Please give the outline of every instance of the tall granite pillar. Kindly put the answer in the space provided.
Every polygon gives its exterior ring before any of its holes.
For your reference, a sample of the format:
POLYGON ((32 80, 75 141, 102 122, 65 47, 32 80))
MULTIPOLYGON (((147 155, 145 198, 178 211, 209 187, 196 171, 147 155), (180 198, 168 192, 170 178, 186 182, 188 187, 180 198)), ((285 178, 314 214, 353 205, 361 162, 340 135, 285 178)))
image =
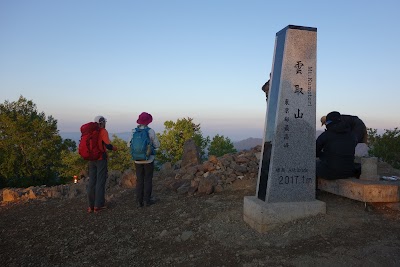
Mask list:
POLYGON ((316 180, 315 175, 316 150, 315 146, 316 142, 316 63, 317 41, 317 28, 289 25, 276 34, 275 47, 267 109, 264 142, 258 180, 256 196, 249 196, 244 198, 244 220, 259 232, 264 232, 278 225, 292 220, 327 212, 325 203, 315 199, 316 180))

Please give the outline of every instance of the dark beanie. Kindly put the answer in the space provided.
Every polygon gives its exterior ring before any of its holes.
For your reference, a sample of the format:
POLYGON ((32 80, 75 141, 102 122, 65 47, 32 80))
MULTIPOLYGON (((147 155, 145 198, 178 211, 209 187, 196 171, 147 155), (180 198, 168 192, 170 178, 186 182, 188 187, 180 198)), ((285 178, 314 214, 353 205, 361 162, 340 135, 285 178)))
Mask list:
POLYGON ((332 112, 331 111, 328 115, 327 113, 326 120, 329 121, 333 122, 337 122, 341 121, 341 114, 339 112, 335 111, 332 112))

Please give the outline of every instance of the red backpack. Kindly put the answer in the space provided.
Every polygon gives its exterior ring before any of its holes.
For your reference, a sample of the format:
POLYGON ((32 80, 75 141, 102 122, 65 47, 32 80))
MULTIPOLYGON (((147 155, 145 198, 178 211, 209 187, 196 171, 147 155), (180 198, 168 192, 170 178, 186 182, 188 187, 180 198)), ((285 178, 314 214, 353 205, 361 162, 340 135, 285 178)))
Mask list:
POLYGON ((83 159, 92 161, 94 160, 98 160, 101 156, 103 152, 99 149, 98 141, 100 129, 98 124, 94 122, 90 122, 81 126, 80 131, 81 129, 81 137, 78 149, 79 154, 81 155, 83 159))

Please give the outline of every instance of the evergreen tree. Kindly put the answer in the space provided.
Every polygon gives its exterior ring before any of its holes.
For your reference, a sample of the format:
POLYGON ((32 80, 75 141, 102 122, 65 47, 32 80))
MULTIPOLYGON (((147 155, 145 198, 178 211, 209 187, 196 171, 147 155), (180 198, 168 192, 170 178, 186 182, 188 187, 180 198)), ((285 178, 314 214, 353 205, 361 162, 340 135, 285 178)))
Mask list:
POLYGON ((377 135, 377 129, 368 128, 368 138, 369 154, 376 157, 380 158, 384 161, 392 165, 392 167, 400 169, 400 131, 397 127, 392 130, 385 129, 385 132, 381 135, 377 135))
POLYGON ((134 165, 127 142, 120 138, 114 134, 112 138, 111 144, 119 149, 116 151, 109 151, 107 152, 109 156, 109 164, 108 168, 111 170, 118 170, 122 172, 123 172, 128 169, 134 169, 134 165))
POLYGON ((162 134, 157 133, 160 143, 160 147, 156 154, 156 158, 158 162, 162 163, 169 162, 173 163, 173 164, 182 159, 184 143, 191 138, 196 144, 200 150, 201 157, 204 157, 205 153, 205 149, 210 142, 209 137, 204 138, 202 134, 200 124, 195 124, 192 118, 182 118, 184 119, 179 119, 175 122, 169 121, 164 122, 165 129, 162 134))
POLYGON ((76 142, 71 139, 66 139, 64 140, 63 141, 62 148, 63 150, 67 150, 72 151, 72 152, 77 150, 77 146, 76 142))
MULTIPOLYGON (((64 147, 67 147, 67 143, 69 145, 69 149, 64 149, 62 152, 62 166, 60 169, 60 175, 64 180, 69 181, 74 175, 78 175, 84 170, 88 175, 88 161, 83 159, 76 150, 74 152, 72 149, 73 145, 69 142, 65 142, 64 147)), ((134 165, 130 155, 128 146, 126 141, 118 137, 114 134, 112 137, 111 145, 118 147, 118 151, 107 151, 108 155, 108 170, 118 170, 122 172, 128 169, 134 168, 134 165)))
POLYGON ((227 137, 216 135, 212 140, 210 145, 208 155, 213 155, 219 157, 229 153, 236 153, 237 151, 234 147, 234 146, 230 139, 227 137))
POLYGON ((29 101, 21 95, 17 102, 6 101, 0 105, 0 176, 3 180, 3 185, 10 186, 26 186, 46 184, 51 184, 55 182, 58 175, 57 171, 61 164, 62 139, 59 134, 57 128, 57 121, 52 116, 46 117, 43 112, 38 112, 34 103, 30 99, 29 101))
POLYGON ((73 176, 78 176, 80 175, 82 171, 84 171, 88 174, 88 162, 81 157, 77 151, 63 150, 62 149, 61 155, 62 161, 62 165, 59 169, 59 176, 65 181, 72 181, 73 176))

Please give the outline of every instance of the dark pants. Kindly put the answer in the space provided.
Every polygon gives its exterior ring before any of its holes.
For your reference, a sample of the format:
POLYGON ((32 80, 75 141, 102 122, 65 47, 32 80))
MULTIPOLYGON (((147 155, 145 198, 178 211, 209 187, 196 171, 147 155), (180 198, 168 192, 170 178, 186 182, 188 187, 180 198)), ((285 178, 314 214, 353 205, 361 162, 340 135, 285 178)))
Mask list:
POLYGON ((87 189, 89 205, 91 208, 95 207, 99 208, 105 206, 105 187, 108 174, 107 161, 106 159, 102 159, 104 160, 92 161, 89 162, 89 183, 87 189))
POLYGON ((346 174, 338 173, 334 171, 329 169, 327 163, 323 161, 317 159, 316 164, 316 177, 318 178, 322 178, 330 180, 340 179, 344 179, 354 177, 359 178, 361 173, 361 164, 359 163, 354 163, 353 169, 351 171, 347 171, 346 174))
POLYGON ((154 162, 150 162, 152 163, 143 164, 139 164, 135 163, 136 173, 137 178, 136 187, 136 199, 137 203, 143 204, 143 201, 149 203, 150 201, 151 196, 152 192, 152 181, 154 169, 154 162))

